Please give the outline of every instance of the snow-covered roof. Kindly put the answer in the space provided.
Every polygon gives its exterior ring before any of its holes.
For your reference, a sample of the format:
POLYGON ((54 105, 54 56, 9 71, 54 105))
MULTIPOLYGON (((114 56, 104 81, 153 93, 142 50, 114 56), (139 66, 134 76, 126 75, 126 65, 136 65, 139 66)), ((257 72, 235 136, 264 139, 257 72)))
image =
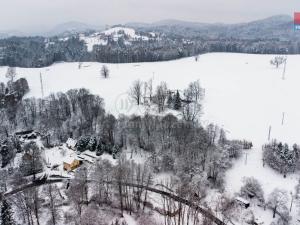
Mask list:
POLYGON ((66 143, 67 147, 74 148, 76 146, 77 142, 77 141, 71 138, 68 138, 67 142, 66 143))
POLYGON ((241 197, 236 197, 235 199, 240 202, 244 203, 245 204, 249 204, 251 203, 247 200, 241 197))

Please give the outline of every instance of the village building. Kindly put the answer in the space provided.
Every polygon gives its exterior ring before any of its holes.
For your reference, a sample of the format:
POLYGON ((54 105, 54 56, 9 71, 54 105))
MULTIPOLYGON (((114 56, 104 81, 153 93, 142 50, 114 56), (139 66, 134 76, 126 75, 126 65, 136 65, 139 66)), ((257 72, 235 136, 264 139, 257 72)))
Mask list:
POLYGON ((75 147, 77 143, 77 141, 71 138, 68 138, 67 143, 66 141, 66 146, 70 149, 75 150, 75 147))
POLYGON ((246 208, 246 209, 250 207, 250 202, 247 200, 241 197, 236 197, 235 200, 237 203, 238 204, 246 208))
POLYGON ((75 159, 65 162, 63 162, 63 169, 69 172, 74 170, 78 168, 82 163, 82 161, 77 159, 75 159))

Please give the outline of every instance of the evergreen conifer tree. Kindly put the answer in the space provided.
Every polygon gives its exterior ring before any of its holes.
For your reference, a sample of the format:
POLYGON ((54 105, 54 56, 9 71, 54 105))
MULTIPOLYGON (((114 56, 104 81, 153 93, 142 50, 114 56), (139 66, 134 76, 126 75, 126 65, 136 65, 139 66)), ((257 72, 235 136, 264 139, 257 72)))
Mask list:
POLYGON ((1 225, 15 225, 15 222, 13 218, 13 214, 12 209, 9 203, 5 198, 2 202, 1 209, 1 225))
POLYGON ((180 95, 178 89, 175 96, 174 105, 174 109, 176 110, 180 110, 182 105, 181 104, 181 100, 180 95))

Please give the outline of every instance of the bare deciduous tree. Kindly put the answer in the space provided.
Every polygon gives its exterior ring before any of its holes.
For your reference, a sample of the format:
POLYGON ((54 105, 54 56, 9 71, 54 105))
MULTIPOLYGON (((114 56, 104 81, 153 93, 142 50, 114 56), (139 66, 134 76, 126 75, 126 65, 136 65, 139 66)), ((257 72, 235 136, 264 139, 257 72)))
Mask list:
POLYGON ((6 74, 6 78, 8 78, 11 83, 13 82, 15 77, 16 77, 16 68, 14 67, 8 67, 6 74))
POLYGON ((273 212, 273 218, 275 218, 276 213, 282 210, 286 210, 284 209, 287 208, 288 196, 286 191, 285 190, 281 190, 277 188, 272 191, 272 192, 269 196, 267 204, 272 210, 273 212))
POLYGON ((157 103, 159 113, 163 112, 165 108, 165 103, 168 95, 168 91, 166 82, 161 82, 161 83, 158 87, 157 85, 156 94, 156 105, 157 103))
POLYGON ((194 82, 190 83, 187 89, 184 90, 185 103, 182 108, 182 115, 184 119, 185 120, 191 122, 196 120, 199 115, 201 111, 201 106, 200 101, 202 100, 203 96, 203 91, 198 80, 194 82))
POLYGON ((153 88, 153 79, 150 79, 147 83, 148 90, 149 94, 149 98, 150 102, 152 102, 153 88))
POLYGON ((190 122, 192 122, 196 120, 200 114, 201 110, 201 105, 196 102, 186 103, 182 108, 182 115, 184 120, 190 122))
POLYGON ((142 96, 142 89, 143 83, 139 80, 135 80, 133 84, 131 88, 130 87, 130 91, 129 93, 132 99, 133 98, 135 100, 137 105, 140 105, 141 104, 142 96))
POLYGON ((271 65, 275 65, 277 69, 281 64, 282 64, 286 62, 286 58, 282 56, 276 56, 275 58, 270 61, 271 65))
POLYGON ((109 183, 111 181, 112 177, 112 167, 111 163, 107 160, 99 160, 95 166, 95 168, 92 174, 93 179, 97 180, 94 187, 97 193, 97 200, 100 205, 103 201, 105 203, 109 203, 111 195, 112 195, 111 190, 109 183))
POLYGON ((107 78, 109 77, 110 72, 107 66, 105 65, 103 65, 101 69, 101 73, 102 77, 107 78))
POLYGON ((50 218, 48 222, 49 225, 57 225, 61 219, 61 213, 58 207, 57 206, 59 200, 59 196, 58 191, 59 191, 55 185, 51 184, 50 184, 46 186, 45 191, 46 194, 49 200, 49 204, 50 218))

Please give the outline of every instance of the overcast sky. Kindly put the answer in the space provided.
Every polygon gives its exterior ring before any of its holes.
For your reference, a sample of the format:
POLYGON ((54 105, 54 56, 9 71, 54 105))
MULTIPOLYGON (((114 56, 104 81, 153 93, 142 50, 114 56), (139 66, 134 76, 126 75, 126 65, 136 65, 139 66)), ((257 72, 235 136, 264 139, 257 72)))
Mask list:
POLYGON ((22 30, 31 28, 49 29, 58 24, 73 21, 77 21, 95 25, 113 24, 131 22, 152 22, 164 19, 175 19, 202 22, 219 22, 228 23, 243 22, 267 17, 278 14, 287 14, 292 16, 295 11, 300 11, 300 0, 0 0, 0 30, 22 30))

